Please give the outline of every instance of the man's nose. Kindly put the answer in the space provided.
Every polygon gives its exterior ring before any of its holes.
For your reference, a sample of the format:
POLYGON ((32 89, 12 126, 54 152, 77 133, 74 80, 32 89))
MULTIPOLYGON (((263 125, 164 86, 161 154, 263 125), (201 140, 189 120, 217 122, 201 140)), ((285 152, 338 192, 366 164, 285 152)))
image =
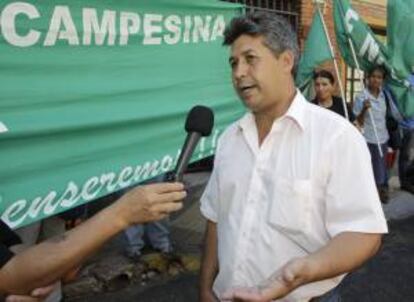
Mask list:
POLYGON ((233 75, 235 79, 240 79, 246 76, 247 74, 248 67, 246 63, 240 62, 234 67, 233 71, 233 75))

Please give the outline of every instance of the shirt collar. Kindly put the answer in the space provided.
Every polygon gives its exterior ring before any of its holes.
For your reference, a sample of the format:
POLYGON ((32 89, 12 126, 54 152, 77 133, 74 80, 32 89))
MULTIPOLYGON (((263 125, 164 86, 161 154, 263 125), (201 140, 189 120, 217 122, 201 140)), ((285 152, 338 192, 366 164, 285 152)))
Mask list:
MULTIPOLYGON (((305 107, 306 109, 307 102, 301 92, 297 88, 296 94, 290 106, 285 114, 274 121, 282 120, 286 118, 293 121, 297 125, 299 129, 303 131, 305 126, 306 112, 305 107)), ((248 112, 239 120, 238 125, 240 130, 252 129, 250 127, 256 127, 255 122, 254 115, 250 112, 248 112)))
POLYGON ((377 100, 381 98, 385 98, 382 87, 380 90, 380 92, 376 98, 371 92, 370 92, 368 88, 365 89, 367 94, 366 97, 372 98, 373 100, 377 100))
POLYGON ((297 88, 296 94, 290 106, 287 111, 280 119, 285 118, 287 118, 292 120, 297 124, 300 129, 300 130, 304 130, 305 126, 306 112, 306 108, 307 102, 301 92, 297 88))

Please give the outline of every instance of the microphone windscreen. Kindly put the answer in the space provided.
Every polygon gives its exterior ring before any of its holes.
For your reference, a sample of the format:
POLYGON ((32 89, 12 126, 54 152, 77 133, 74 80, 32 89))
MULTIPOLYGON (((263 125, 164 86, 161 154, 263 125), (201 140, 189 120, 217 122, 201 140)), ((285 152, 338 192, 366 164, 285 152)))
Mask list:
POLYGON ((193 132, 201 133, 202 136, 210 136, 214 123, 214 115, 211 109, 207 107, 198 105, 192 108, 188 114, 185 125, 185 129, 188 133, 193 132))

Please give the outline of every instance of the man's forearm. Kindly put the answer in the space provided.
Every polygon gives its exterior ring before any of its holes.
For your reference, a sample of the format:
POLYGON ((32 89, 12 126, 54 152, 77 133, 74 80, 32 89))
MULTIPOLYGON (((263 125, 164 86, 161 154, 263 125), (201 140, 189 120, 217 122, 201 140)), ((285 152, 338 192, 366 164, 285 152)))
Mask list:
POLYGON ((116 216, 116 212, 106 209, 90 219, 75 229, 60 236, 35 246, 22 253, 17 255, 8 262, 0 271, 0 293, 26 294, 35 288, 41 287, 52 283, 61 277, 65 272, 78 265, 87 257, 97 250, 105 241, 116 234, 124 228, 123 222, 118 220, 116 216))
POLYGON ((205 235, 204 248, 202 259, 200 277, 200 295, 206 294, 212 290, 213 283, 216 276, 218 272, 217 247, 217 227, 215 222, 208 221, 205 235))
POLYGON ((342 233, 333 238, 327 245, 315 253, 307 257, 306 258, 307 266, 306 283, 334 277, 347 272, 351 271, 360 266, 377 252, 381 243, 381 234, 369 234, 363 233, 345 232, 347 233, 342 233))

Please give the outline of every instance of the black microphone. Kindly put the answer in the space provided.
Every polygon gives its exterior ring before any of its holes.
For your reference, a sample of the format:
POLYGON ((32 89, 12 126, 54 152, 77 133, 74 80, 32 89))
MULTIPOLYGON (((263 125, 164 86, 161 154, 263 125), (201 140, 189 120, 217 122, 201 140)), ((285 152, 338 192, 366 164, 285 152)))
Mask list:
POLYGON ((185 129, 187 133, 188 133, 175 168, 172 172, 167 175, 167 181, 177 181, 182 182, 184 173, 187 168, 189 161, 196 146, 199 140, 203 136, 210 136, 214 123, 214 115, 211 109, 207 107, 198 105, 192 108, 188 114, 186 120, 185 125, 185 129))

